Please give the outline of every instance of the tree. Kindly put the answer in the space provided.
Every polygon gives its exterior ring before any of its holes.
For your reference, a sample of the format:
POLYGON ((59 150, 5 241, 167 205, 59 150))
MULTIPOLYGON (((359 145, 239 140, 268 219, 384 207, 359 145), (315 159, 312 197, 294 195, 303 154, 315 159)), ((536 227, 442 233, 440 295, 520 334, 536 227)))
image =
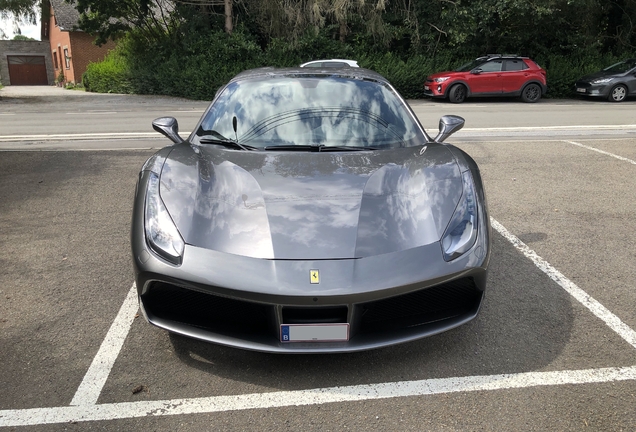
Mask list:
MULTIPOLYGON (((37 11, 41 4, 41 0, 0 0, 0 18, 11 21, 14 27, 14 32, 20 33, 19 24, 26 22, 36 24, 37 22, 37 11)), ((0 39, 7 36, 0 27, 0 39)))
POLYGON ((0 15, 4 18, 11 16, 20 19, 27 19, 34 22, 37 8, 40 4, 40 0, 0 0, 0 15))
POLYGON ((355 25, 356 33, 379 35, 385 32, 382 17, 385 11, 385 0, 242 0, 241 3, 247 12, 243 18, 253 20, 266 39, 276 38, 295 39, 309 31, 316 33, 321 29, 333 27, 335 36, 343 43, 355 25))
POLYGON ((16 34, 13 38, 13 40, 22 41, 35 41, 36 39, 26 36, 20 34, 16 34))
POLYGON ((132 30, 137 31, 137 37, 149 41, 156 40, 171 32, 175 25, 175 21, 178 17, 173 3, 168 0, 68 0, 75 5, 80 14, 79 26, 83 31, 97 36, 96 43, 100 45, 111 39, 115 39, 132 30))

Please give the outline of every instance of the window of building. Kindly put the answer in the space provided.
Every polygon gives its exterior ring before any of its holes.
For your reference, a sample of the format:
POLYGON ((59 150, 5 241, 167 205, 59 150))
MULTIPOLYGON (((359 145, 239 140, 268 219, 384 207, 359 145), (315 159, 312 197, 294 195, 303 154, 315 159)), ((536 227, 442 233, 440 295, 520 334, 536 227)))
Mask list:
POLYGON ((59 69, 58 59, 57 52, 58 51, 54 51, 53 53, 53 57, 54 67, 56 70, 59 69))
POLYGON ((66 69, 70 69, 70 59, 69 55, 68 48, 64 48, 64 57, 65 61, 66 69))

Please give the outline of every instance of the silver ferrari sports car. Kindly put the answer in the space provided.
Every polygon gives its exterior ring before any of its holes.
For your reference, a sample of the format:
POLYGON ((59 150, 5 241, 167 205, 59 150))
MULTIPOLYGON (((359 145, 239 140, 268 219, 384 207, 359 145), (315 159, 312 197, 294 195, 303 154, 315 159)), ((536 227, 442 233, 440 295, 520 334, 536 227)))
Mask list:
POLYGON ((131 243, 136 283, 142 312, 150 323, 174 333, 224 345, 259 351, 285 353, 345 352, 371 349, 418 339, 456 327, 476 317, 483 299, 490 253, 490 223, 478 165, 462 149, 441 142, 465 124, 460 116, 441 117, 438 136, 430 138, 408 105, 383 76, 361 68, 326 69, 306 68, 281 69, 265 68, 242 72, 221 88, 193 131, 185 140, 179 135, 177 121, 169 116, 154 120, 153 127, 174 142, 151 157, 140 170, 132 218, 131 243))

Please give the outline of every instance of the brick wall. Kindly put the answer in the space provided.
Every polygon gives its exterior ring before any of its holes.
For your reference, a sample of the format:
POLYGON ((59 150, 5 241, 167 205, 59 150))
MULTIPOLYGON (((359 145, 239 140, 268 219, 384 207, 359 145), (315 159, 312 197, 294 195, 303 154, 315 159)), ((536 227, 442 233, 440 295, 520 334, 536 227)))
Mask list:
POLYGON ((95 38, 81 31, 62 31, 56 24, 53 10, 51 7, 51 13, 49 24, 50 59, 51 65, 54 70, 54 75, 57 79, 61 70, 65 77, 65 81, 75 83, 81 82, 82 76, 91 61, 95 62, 103 60, 108 51, 115 48, 115 44, 109 41, 108 43, 100 47, 93 44, 95 38), (69 59, 67 64, 65 56, 65 49, 67 49, 69 59), (55 67, 55 53, 57 53, 57 67, 55 67))
POLYGON ((103 60, 107 53, 111 50, 115 48, 115 44, 111 41, 99 47, 93 43, 95 38, 83 32, 70 32, 71 47, 73 52, 71 61, 73 69, 74 82, 81 82, 82 76, 90 62, 97 62, 103 60))
POLYGON ((51 9, 48 28, 49 32, 48 36, 50 45, 49 48, 51 66, 54 71, 54 76, 56 80, 62 71, 67 81, 72 74, 72 62, 67 69, 66 67, 64 57, 64 48, 68 49, 69 53, 69 57, 72 57, 70 52, 71 48, 69 32, 61 31, 59 27, 56 25, 53 10, 51 9))
POLYGON ((10 78, 9 74, 7 56, 12 55, 40 55, 45 56, 45 62, 47 70, 48 82, 51 86, 54 81, 54 72, 52 66, 51 59, 50 46, 47 41, 42 42, 38 41, 6 41, 2 40, 0 43, 0 83, 3 85, 10 85, 10 78))

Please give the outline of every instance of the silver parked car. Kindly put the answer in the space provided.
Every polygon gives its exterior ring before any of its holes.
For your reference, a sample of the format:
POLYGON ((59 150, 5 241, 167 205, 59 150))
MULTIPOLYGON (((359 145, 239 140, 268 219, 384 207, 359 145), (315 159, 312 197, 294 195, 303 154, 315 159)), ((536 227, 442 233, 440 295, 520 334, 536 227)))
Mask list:
POLYGON ((359 66, 356 60, 336 59, 331 59, 329 60, 316 60, 304 63, 299 66, 301 67, 324 68, 330 68, 334 67, 336 68, 349 67, 353 67, 358 68, 359 66))
POLYGON ((479 311, 485 290, 490 251, 490 223, 479 169, 471 157, 458 148, 441 142, 464 125, 461 117, 443 116, 437 138, 428 136, 407 104, 382 75, 363 69, 339 69, 328 73, 298 68, 277 70, 271 68, 242 72, 221 89, 188 138, 180 138, 175 118, 158 118, 152 126, 174 142, 151 157, 141 169, 135 196, 131 234, 132 254, 141 309, 148 322, 172 332, 215 343, 259 351, 286 353, 340 352, 364 350, 410 341, 454 328, 473 319, 479 311))
POLYGON ((584 96, 604 98, 612 102, 621 102, 627 99, 628 96, 636 95, 636 59, 631 58, 610 66, 598 72, 583 77, 576 81, 574 88, 577 94, 584 96))

